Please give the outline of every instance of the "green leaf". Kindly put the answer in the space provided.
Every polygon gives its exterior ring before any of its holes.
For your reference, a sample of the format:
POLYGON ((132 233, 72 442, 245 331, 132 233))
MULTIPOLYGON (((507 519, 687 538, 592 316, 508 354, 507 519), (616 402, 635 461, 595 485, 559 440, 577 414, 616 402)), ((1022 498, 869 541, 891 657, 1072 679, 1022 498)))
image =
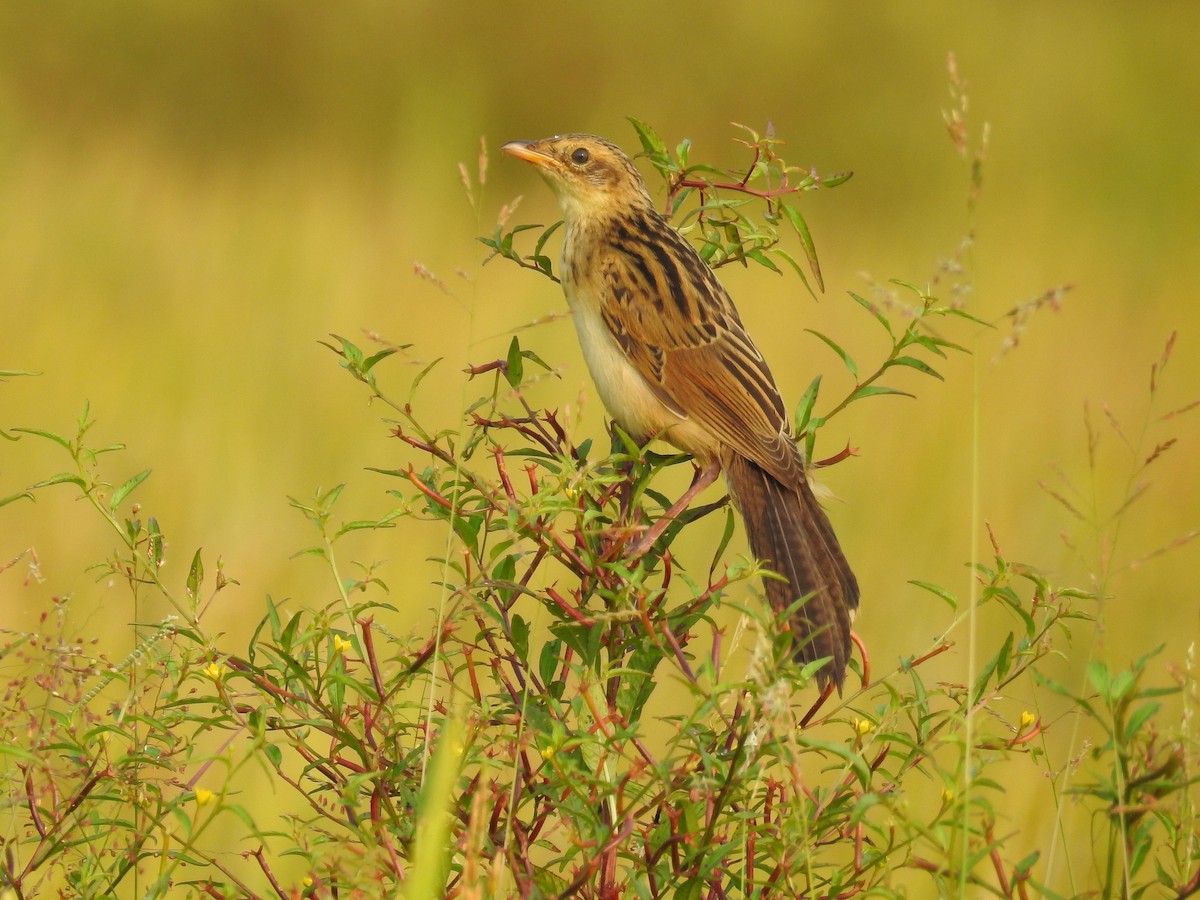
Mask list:
POLYGON ((1110 683, 1111 679, 1107 665, 1103 661, 1095 660, 1088 665, 1087 672, 1088 677, 1096 691, 1103 697, 1107 698, 1109 694, 1110 683))
MULTIPOLYGON (((453 527, 456 534, 473 556, 477 554, 477 545, 478 535, 483 523, 483 516, 478 513, 467 515, 460 510, 458 515, 453 519, 453 527)), ((429 500, 430 510, 439 513, 444 512, 444 508, 429 500)))
POLYGON ((1147 858, 1149 852, 1155 843, 1151 836, 1147 833, 1146 824, 1142 823, 1134 832, 1133 849, 1130 862, 1130 876, 1137 874, 1147 858))
POLYGON ((44 438, 57 444, 70 452, 71 448, 70 441, 58 434, 51 432, 39 429, 20 427, 15 427, 11 429, 14 432, 27 434, 44 438))
MULTIPOLYGON (((720 178, 724 178, 727 174, 724 170, 712 165, 703 163, 699 163, 688 166, 682 173, 685 176, 689 177, 696 174, 705 174, 720 178)), ((694 190, 689 188, 688 193, 694 190)))
POLYGON ((916 667, 908 666, 907 671, 913 686, 913 696, 915 700, 915 707, 919 714, 916 720, 916 736, 921 746, 927 743, 934 727, 934 717, 931 712, 928 692, 916 667))
POLYGON ((817 659, 805 664, 801 670, 801 675, 804 681, 809 681, 831 661, 833 657, 828 656, 817 659))
POLYGON ((458 709, 439 723, 437 740, 430 763, 428 776, 421 788, 414 828, 415 839, 404 892, 407 897, 418 898, 443 896, 455 841, 451 839, 451 825, 458 798, 456 787, 463 762, 467 732, 464 713, 458 709))
POLYGON ((1110 686, 1110 693, 1114 701, 1122 700, 1134 686, 1136 681, 1134 673, 1127 670, 1118 673, 1111 679, 1110 686))
POLYGON ((903 366, 912 368, 923 373, 944 381, 943 376, 925 363, 911 356, 902 356, 889 360, 882 365, 884 369, 895 366, 903 366))
POLYGON ((151 469, 146 469, 131 478, 115 490, 110 500, 109 507, 110 512, 115 513, 121 502, 134 490, 143 482, 148 478, 151 473, 151 469))
POLYGON ((849 295, 861 306, 871 314, 882 326, 890 336, 894 338, 894 333, 889 321, 882 311, 873 303, 852 291, 848 291, 849 295))
POLYGON ((262 744, 262 751, 272 765, 277 769, 281 768, 283 760, 282 751, 276 746, 272 744, 262 744))
POLYGON ((335 533, 334 538, 339 538, 343 535, 353 531, 364 530, 380 530, 394 528, 395 524, 392 520, 405 514, 402 509, 395 509, 378 520, 355 520, 342 524, 335 533))
POLYGON ((194 601, 198 595, 204 579, 204 569, 202 559, 202 549, 198 548, 193 557, 185 585, 185 590, 188 596, 194 601))
POLYGON ((279 640, 281 648, 290 655, 291 648, 296 639, 296 634, 299 628, 303 618, 303 613, 297 612, 291 618, 281 632, 279 640))
POLYGON ((664 157, 668 154, 665 143, 649 125, 631 116, 626 116, 627 120, 635 129, 645 152, 654 156, 664 157))
POLYGON ((1014 869, 1014 874, 1019 877, 1024 877, 1029 873, 1040 858, 1040 851, 1035 850, 1018 862, 1014 869))
POLYGON ((793 256, 784 249, 779 247, 771 247, 765 251, 772 255, 777 256, 785 260, 800 279, 806 290, 810 295, 817 299, 817 295, 810 285, 807 275, 793 256))
POLYGON ((321 345, 325 346, 343 358, 345 365, 349 368, 355 368, 363 360, 363 352, 352 342, 336 334, 329 335, 340 343, 340 349, 324 341, 318 341, 321 345))
POLYGON ((940 316, 950 316, 964 319, 973 323, 993 330, 996 326, 970 313, 965 310, 954 307, 937 307, 928 311, 928 314, 940 316))
POLYGON ((427 375, 443 360, 439 357, 434 359, 424 367, 414 378, 409 390, 408 397, 409 403, 413 402, 417 389, 427 375))
POLYGON ((1159 712, 1160 704, 1156 702, 1152 701, 1142 704, 1130 717, 1124 728, 1124 740, 1127 742, 1132 741, 1145 722, 1159 712))
POLYGON ((69 483, 75 485, 85 492, 87 491, 87 484, 81 476, 63 472, 55 475, 31 485, 28 489, 31 491, 58 484, 69 483))
POLYGON ((156 518, 152 516, 148 518, 147 529, 147 537, 148 541, 146 552, 151 565, 156 569, 162 566, 164 557, 165 540, 156 518))
POLYGON ((1010 671, 1014 641, 1014 634, 1009 632, 996 658, 996 670, 998 682, 1003 680, 1010 671))
POLYGON ((928 582, 916 580, 909 580, 908 583, 918 587, 933 594, 948 604, 953 612, 957 612, 958 606, 956 597, 946 589, 928 582))
POLYGON ((1166 644, 1159 644, 1158 646, 1150 650, 1135 661, 1132 666, 1133 671, 1139 673, 1143 670, 1148 661, 1162 652, 1166 644))
POLYGON ((677 145, 675 154, 680 166, 686 168, 688 164, 688 159, 691 146, 691 142, 689 138, 685 138, 677 145))
POLYGON ((519 387, 522 381, 523 373, 523 361, 518 338, 514 335, 509 347, 506 359, 505 376, 511 386, 515 388, 519 387))
POLYGON ((560 220, 545 228, 534 246, 534 255, 539 255, 543 252, 544 247, 550 236, 554 234, 563 224, 563 220, 560 220))
POLYGON ((1061 683, 1042 675, 1035 670, 1031 673, 1037 684, 1048 688, 1056 693, 1066 697, 1085 710, 1091 718, 1100 721, 1100 715, 1092 704, 1085 699, 1076 695, 1071 689, 1061 683))
MULTIPOLYGON (((972 705, 979 701, 983 694, 991 677, 996 670, 1001 657, 998 654, 985 664, 975 680, 973 691, 970 697, 970 702, 972 705)), ((1012 638, 1011 632, 1009 635, 1009 642, 1012 638)))
POLYGON ((514 614, 511 623, 513 646, 519 660, 523 662, 529 658, 529 625, 522 616, 514 614))
POLYGON ((543 360, 538 354, 531 350, 526 349, 521 351, 521 354, 524 360, 533 362, 540 366, 544 369, 549 372, 553 371, 550 365, 543 360))
POLYGON ((801 213, 792 206, 780 204, 780 208, 792 225, 798 234, 812 273, 819 289, 824 292, 824 284, 814 244, 808 226, 801 213))
POLYGON ((969 353, 967 348, 949 341, 927 335, 919 335, 911 333, 905 336, 904 342, 906 346, 910 344, 918 344, 943 359, 948 358, 947 353, 941 348, 949 348, 964 353, 969 353))
POLYGON ((36 502, 36 496, 28 491, 13 494, 6 497, 0 498, 0 507, 7 505, 20 499, 27 499, 36 502))
POLYGON ((548 687, 555 682, 559 666, 561 661, 562 641, 556 638, 546 642, 543 646, 539 656, 538 672, 543 685, 548 687))
POLYGON ((399 348, 394 348, 390 347, 378 352, 365 360, 362 364, 362 370, 364 373, 368 372, 378 363, 396 353, 399 348))
POLYGON ((336 485, 328 491, 323 494, 318 496, 318 505, 323 511, 327 511, 335 505, 340 497, 346 486, 345 482, 336 485))
POLYGON ((852 809, 849 815, 848 821, 852 824, 856 825, 863 821, 864 817, 869 810, 883 801, 877 793, 867 793, 860 797, 852 809))
POLYGON ((809 333, 817 337, 829 346, 841 359, 843 363, 857 381, 858 373, 858 366, 844 349, 830 338, 819 332, 811 329, 804 329, 809 333))
POLYGON ((735 520, 732 508, 726 507, 726 520, 721 539, 718 544, 713 557, 712 570, 715 570, 718 562, 727 549, 731 541, 735 531, 735 520))
POLYGON ((865 759, 845 744, 817 739, 810 737, 804 731, 796 735, 800 744, 838 758, 845 764, 854 775, 863 789, 869 789, 871 781, 871 771, 865 759))
POLYGON ((519 558, 519 554, 508 554, 503 557, 493 566, 490 577, 492 581, 498 589, 501 597, 506 607, 510 604, 516 593, 515 589, 511 586, 516 576, 516 564, 519 558))
MULTIPOLYGON (((573 620, 560 621, 552 626, 550 630, 554 634, 579 655, 584 663, 590 664, 598 654, 600 639, 604 626, 598 625, 587 627, 573 620)), ((548 607, 552 613, 560 618, 565 616, 557 607, 548 607)))
POLYGON ((796 422, 796 432, 801 433, 807 429, 818 394, 822 377, 818 374, 811 382, 801 397, 794 413, 794 418, 796 422))
POLYGON ((871 384, 869 385, 863 385, 856 389, 848 402, 851 402, 872 396, 883 395, 891 395, 902 396, 911 398, 915 397, 912 393, 892 388, 882 385, 871 384))
POLYGON ((611 430, 614 437, 614 444, 619 443, 627 455, 635 459, 639 457, 641 452, 640 445, 614 421, 611 426, 611 430))
POLYGON ((911 292, 920 298, 925 299, 929 297, 924 290, 913 283, 898 279, 889 279, 890 283, 907 290, 911 292))
POLYGON ((832 175, 823 177, 820 183, 821 187, 829 189, 833 188, 845 183, 853 177, 853 171, 836 172, 832 175))
POLYGON ((762 249, 754 249, 745 253, 746 258, 751 259, 775 273, 782 275, 782 271, 766 255, 762 249))
POLYGON ((723 229, 728 246, 727 251, 727 257, 742 262, 743 266, 747 266, 746 259, 745 249, 741 238, 741 234, 733 221, 724 222, 723 229))

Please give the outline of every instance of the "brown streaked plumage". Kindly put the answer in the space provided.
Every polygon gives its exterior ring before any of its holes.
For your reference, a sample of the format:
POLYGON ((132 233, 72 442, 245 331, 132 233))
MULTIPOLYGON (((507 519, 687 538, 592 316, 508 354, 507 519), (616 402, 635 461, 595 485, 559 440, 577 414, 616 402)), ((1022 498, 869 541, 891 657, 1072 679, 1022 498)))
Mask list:
POLYGON ((859 599, 859 588, 828 520, 809 487, 801 454, 791 438, 785 406, 767 365, 747 333, 730 298, 707 263, 656 211, 644 181, 628 157, 615 145, 594 135, 568 134, 533 142, 510 142, 502 148, 511 155, 536 165, 559 199, 566 223, 560 277, 587 363, 607 410, 640 443, 657 436, 692 454, 713 476, 719 465, 745 521, 752 552, 785 580, 765 579, 767 598, 777 612, 789 611, 798 659, 833 658, 818 677, 841 688, 851 649, 850 619, 859 599))

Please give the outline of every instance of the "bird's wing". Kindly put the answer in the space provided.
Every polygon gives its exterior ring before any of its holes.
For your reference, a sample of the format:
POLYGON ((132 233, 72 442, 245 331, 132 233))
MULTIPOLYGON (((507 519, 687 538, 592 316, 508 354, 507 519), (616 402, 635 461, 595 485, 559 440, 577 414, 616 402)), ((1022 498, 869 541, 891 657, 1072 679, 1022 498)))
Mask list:
POLYGON ((800 456, 789 434, 786 409, 766 363, 745 330, 726 292, 710 269, 685 240, 663 222, 662 232, 644 237, 637 233, 614 245, 600 262, 603 318, 613 338, 664 405, 708 429, 718 440, 755 462, 786 485, 803 478, 800 456))

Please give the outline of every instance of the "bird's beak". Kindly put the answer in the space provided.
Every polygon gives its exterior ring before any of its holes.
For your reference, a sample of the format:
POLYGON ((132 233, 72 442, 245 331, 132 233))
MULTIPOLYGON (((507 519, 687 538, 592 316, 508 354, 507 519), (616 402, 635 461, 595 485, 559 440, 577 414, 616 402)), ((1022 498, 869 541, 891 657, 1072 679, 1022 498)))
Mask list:
POLYGON ((501 150, 521 160, 531 163, 542 168, 557 168, 558 164, 555 158, 538 150, 534 149, 536 143, 527 141, 511 141, 502 146, 501 150))

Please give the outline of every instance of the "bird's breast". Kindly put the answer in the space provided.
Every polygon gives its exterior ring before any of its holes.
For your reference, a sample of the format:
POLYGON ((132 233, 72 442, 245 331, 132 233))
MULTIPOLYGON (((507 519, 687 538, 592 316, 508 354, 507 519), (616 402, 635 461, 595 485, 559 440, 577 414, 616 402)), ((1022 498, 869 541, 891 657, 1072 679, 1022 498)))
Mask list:
POLYGON ((599 300, 583 285, 564 283, 579 341, 591 375, 601 399, 612 418, 632 437, 640 443, 659 437, 685 451, 702 458, 713 457, 719 450, 719 442, 699 424, 669 408, 650 386, 646 379, 620 347, 603 319, 599 300))

